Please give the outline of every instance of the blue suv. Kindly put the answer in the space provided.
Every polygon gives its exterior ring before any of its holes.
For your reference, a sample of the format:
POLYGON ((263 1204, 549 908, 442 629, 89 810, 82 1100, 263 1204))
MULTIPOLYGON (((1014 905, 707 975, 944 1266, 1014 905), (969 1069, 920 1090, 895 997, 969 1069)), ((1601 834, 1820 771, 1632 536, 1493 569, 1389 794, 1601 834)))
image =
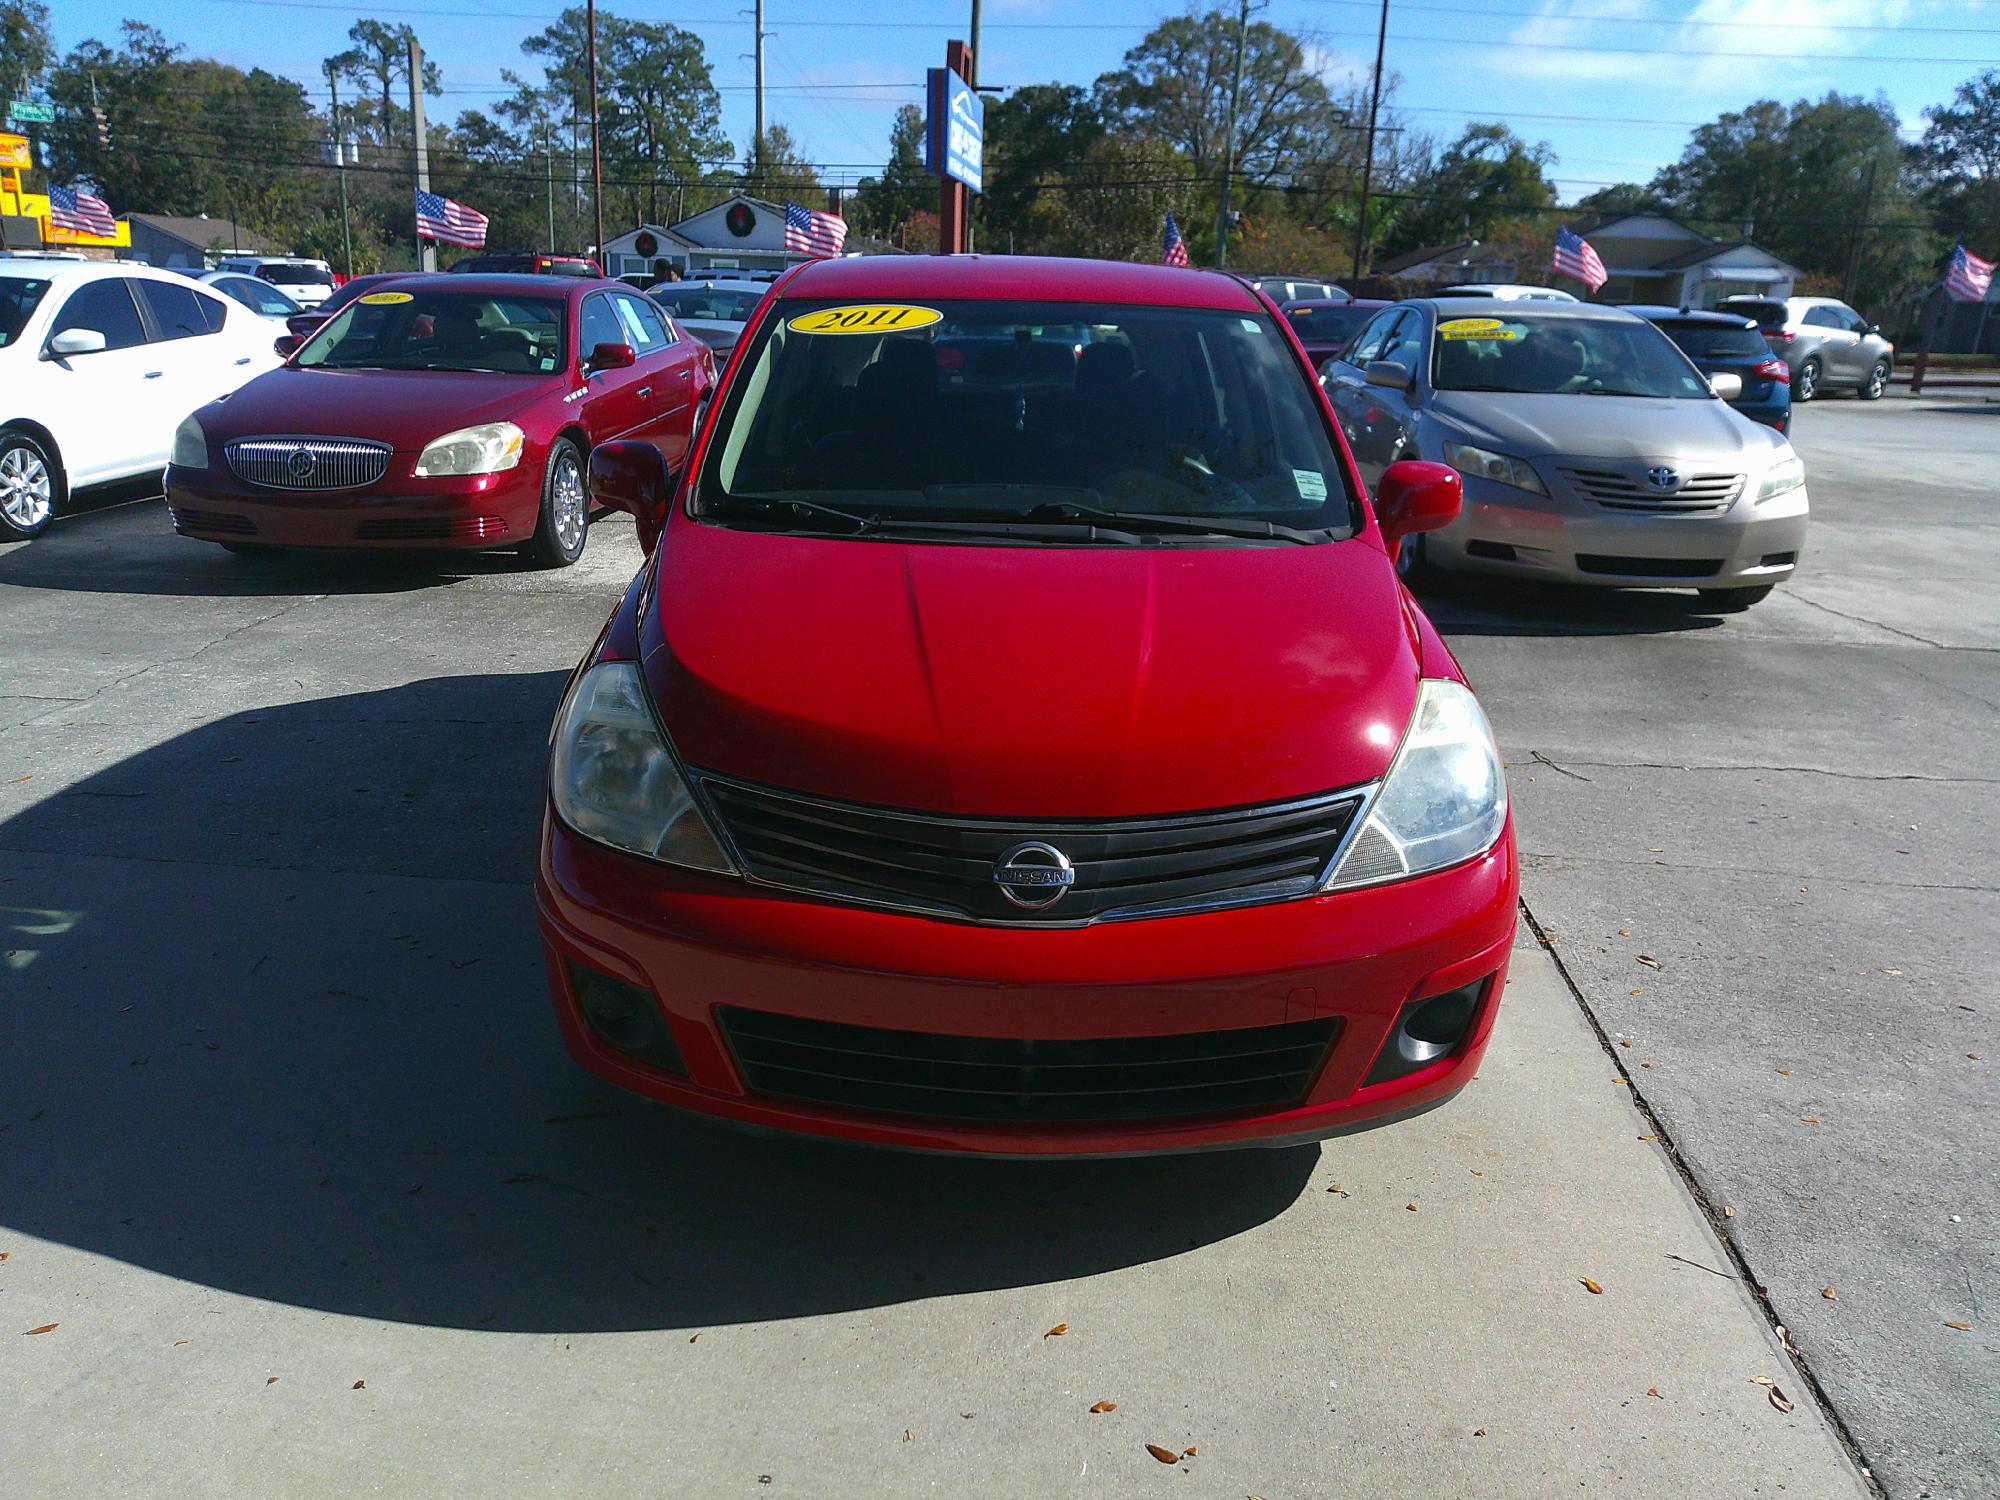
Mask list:
POLYGON ((1731 373, 1742 379, 1742 394, 1729 404, 1747 417, 1788 434, 1791 415, 1790 373, 1784 361, 1773 355, 1755 320, 1732 313, 1629 304, 1627 310, 1658 325, 1704 375, 1731 373))

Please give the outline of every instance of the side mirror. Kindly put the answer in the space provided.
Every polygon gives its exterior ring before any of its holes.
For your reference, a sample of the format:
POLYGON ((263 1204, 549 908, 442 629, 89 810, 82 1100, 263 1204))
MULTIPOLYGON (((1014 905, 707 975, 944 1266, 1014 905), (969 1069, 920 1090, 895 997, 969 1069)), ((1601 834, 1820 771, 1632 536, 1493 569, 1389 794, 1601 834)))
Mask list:
MULTIPOLYGON (((593 449, 589 461, 589 490, 591 501, 634 516, 641 545, 648 555, 654 550, 666 521, 671 491, 671 479, 659 450, 650 442, 626 440, 603 443, 593 449)), ((599 348, 626 348, 630 346, 603 345, 599 348)))
POLYGON ((1378 481, 1375 498, 1375 510, 1381 532, 1394 551, 1404 536, 1441 529, 1459 516, 1462 502, 1462 482, 1458 472, 1442 464, 1418 460, 1404 460, 1389 464, 1378 481))
POLYGON ((1715 395, 1725 401, 1734 401, 1742 396, 1743 382, 1739 375, 1728 372, 1718 372, 1708 378, 1709 385, 1715 395))
POLYGON ((1367 364, 1364 374, 1365 383, 1371 386, 1379 386, 1401 391, 1408 390, 1413 380, 1412 374, 1395 361, 1377 360, 1367 364))
POLYGON ((309 311, 290 316, 286 320, 286 325, 291 334, 302 342, 309 337, 328 320, 327 316, 316 311, 309 311))
POLYGON ((54 335, 48 342, 47 351, 49 357, 61 358, 105 351, 107 343, 105 335, 97 330, 85 328, 72 328, 54 335))
POLYGON ((289 334, 278 337, 274 342, 274 351, 279 357, 289 359, 302 346, 304 339, 297 335, 289 334))
POLYGON ((1867 336, 1879 336, 1881 331, 1879 324, 1871 323, 1866 326, 1864 331, 1867 336))
POLYGON ((590 352, 587 362, 587 369, 591 372, 634 366, 636 360, 636 351, 630 344, 605 342, 595 345, 590 352))

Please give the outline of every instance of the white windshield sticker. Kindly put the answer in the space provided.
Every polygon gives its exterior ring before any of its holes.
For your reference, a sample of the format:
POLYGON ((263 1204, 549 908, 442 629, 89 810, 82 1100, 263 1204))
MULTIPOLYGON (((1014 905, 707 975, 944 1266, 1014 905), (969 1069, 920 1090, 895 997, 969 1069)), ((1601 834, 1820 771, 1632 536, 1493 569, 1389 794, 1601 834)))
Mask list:
POLYGON ((1325 479, 1320 472, 1294 469, 1293 473, 1296 489, 1301 499, 1317 502, 1325 500, 1328 492, 1325 479))

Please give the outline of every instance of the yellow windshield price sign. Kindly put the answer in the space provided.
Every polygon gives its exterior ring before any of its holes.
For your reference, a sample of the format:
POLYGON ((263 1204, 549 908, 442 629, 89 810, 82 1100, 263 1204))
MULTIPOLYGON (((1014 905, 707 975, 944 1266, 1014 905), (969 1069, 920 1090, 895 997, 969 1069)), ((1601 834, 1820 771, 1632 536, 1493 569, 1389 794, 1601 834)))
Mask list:
POLYGON ((407 303, 413 301, 413 295, 405 292, 388 291, 365 294, 356 300, 362 303, 373 305, 389 305, 407 303))
POLYGON ((792 331, 804 334, 825 334, 844 335, 904 332, 929 326, 942 321, 943 313, 938 309, 904 304, 863 304, 822 309, 794 316, 787 325, 792 331))
POLYGON ((1439 335, 1446 340, 1485 340, 1512 341, 1519 337, 1518 332, 1505 327, 1501 320, 1492 318, 1461 318, 1439 323, 1439 335))

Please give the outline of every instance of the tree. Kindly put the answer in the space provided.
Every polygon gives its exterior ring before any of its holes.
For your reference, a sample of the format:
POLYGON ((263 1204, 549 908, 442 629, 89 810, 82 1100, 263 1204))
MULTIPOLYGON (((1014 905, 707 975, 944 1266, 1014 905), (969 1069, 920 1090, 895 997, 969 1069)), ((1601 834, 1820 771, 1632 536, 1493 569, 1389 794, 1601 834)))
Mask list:
POLYGON ((1054 198, 1047 252, 1114 260, 1159 260, 1165 214, 1184 206, 1193 182, 1187 164, 1171 146, 1157 140, 1110 134, 1092 145, 1061 180, 1050 185, 1054 198))
POLYGON ((1659 192, 1649 185, 1621 183, 1599 189, 1581 198, 1575 206, 1582 213, 1605 215, 1628 213, 1673 213, 1673 207, 1659 192))
POLYGON ((863 177, 857 186, 850 222, 858 231, 900 244, 899 232, 915 215, 929 211, 934 215, 938 201, 937 179, 924 170, 922 146, 925 127, 923 112, 910 104, 898 108, 891 126, 888 160, 880 177, 863 177))
POLYGON ((1535 218, 1535 211, 1554 204, 1557 192, 1544 173, 1555 156, 1546 142, 1530 146, 1502 124, 1471 123, 1424 168, 1411 175, 1408 195, 1383 246, 1393 254, 1428 245, 1494 237, 1503 227, 1511 229, 1535 218))
POLYGON ((772 199, 807 201, 815 208, 824 191, 814 167, 804 156, 787 127, 775 123, 767 128, 761 141, 754 145, 743 183, 744 190, 772 199))
MULTIPOLYGON (((407 96, 409 76, 409 45, 416 35, 407 23, 393 25, 371 19, 358 20, 348 32, 352 47, 325 60, 323 68, 358 91, 354 119, 370 134, 378 147, 387 148, 400 143, 407 132, 408 110, 398 99, 407 96)), ((436 64, 425 58, 422 82, 427 96, 442 92, 442 76, 436 64)))
POLYGON ((1036 243, 1046 232, 1049 207, 1041 192, 1043 184, 1083 157, 1106 134, 1102 116, 1087 91, 1071 85, 1027 85, 988 103, 985 112, 983 191, 973 204, 980 244, 1002 245, 1011 233, 1022 246, 1036 243))
POLYGON ((1936 228, 1946 238, 1966 240, 1970 249, 1989 259, 2000 254, 2000 70, 1987 70, 1958 86, 1952 103, 1925 110, 1929 125, 1910 155, 1936 228))
POLYGON ((55 50, 48 27, 48 8, 37 0, 6 0, 0 6, 0 101, 26 97, 54 60, 55 50))

